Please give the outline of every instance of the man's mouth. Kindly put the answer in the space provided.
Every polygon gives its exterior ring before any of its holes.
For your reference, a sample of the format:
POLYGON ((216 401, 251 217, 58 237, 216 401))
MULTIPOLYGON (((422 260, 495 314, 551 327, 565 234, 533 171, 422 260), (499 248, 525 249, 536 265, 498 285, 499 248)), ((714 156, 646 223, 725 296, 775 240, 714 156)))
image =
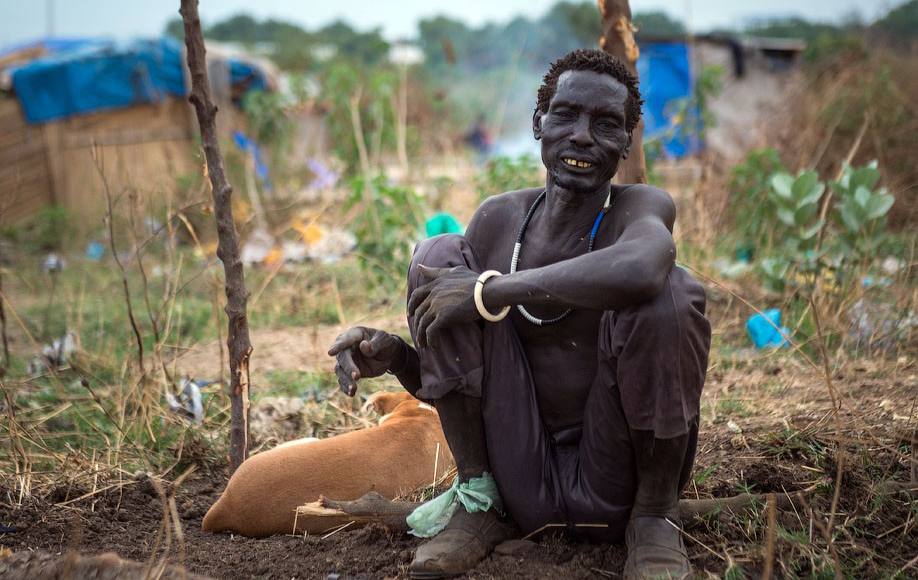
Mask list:
POLYGON ((584 168, 590 168, 594 165, 592 163, 571 158, 562 158, 562 162, 566 165, 571 167, 584 168))

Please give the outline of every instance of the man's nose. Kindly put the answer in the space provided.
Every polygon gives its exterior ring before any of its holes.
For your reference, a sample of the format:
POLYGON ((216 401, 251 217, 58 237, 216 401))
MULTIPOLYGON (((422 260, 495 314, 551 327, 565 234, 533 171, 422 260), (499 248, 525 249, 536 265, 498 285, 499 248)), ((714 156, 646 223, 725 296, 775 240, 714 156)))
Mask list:
POLYGON ((579 146, 587 146, 592 145, 594 141, 590 129, 590 118, 586 115, 581 115, 576 122, 571 138, 572 143, 579 146))

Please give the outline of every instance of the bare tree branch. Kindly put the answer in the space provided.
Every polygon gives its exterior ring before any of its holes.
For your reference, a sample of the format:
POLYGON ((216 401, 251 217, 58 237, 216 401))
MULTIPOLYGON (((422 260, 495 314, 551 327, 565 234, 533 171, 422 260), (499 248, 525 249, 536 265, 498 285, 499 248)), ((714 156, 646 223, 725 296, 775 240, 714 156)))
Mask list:
POLYGON ((247 318, 247 305, 248 293, 245 286, 244 273, 231 205, 232 188, 227 179, 217 137, 216 122, 217 109, 210 97, 204 46, 197 0, 181 0, 180 14, 183 20, 188 63, 191 79, 191 93, 189 99, 195 109, 200 129, 209 178, 211 183, 218 238, 217 254, 224 266, 227 303, 225 309, 229 319, 227 341, 229 353, 231 413, 230 468, 233 472, 247 457, 250 373, 249 364, 252 347, 250 342, 247 318))

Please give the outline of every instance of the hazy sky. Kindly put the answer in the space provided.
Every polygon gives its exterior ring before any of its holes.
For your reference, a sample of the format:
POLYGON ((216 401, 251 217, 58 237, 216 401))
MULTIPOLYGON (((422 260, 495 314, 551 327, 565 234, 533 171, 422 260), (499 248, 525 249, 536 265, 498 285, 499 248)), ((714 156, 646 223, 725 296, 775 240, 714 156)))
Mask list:
MULTIPOLYGON (((381 27, 389 39, 414 36, 418 19, 444 13, 475 25, 487 21, 504 21, 520 14, 539 16, 554 4, 556 0, 467 0, 444 2, 419 0, 201 0, 200 11, 205 24, 244 11, 256 17, 274 17, 297 22, 311 29, 341 17, 362 29, 381 27)), ((124 38, 159 34, 167 20, 177 14, 179 0, 0 0, 0 46, 45 35, 51 26, 55 35, 92 35, 124 38), (49 22, 49 7, 53 7, 54 18, 49 22)), ((632 10, 661 9, 688 22, 692 30, 701 31, 717 26, 735 26, 757 17, 800 15, 812 19, 836 21, 851 15, 859 6, 864 6, 861 16, 872 19, 905 0, 693 0, 631 0, 632 10)))

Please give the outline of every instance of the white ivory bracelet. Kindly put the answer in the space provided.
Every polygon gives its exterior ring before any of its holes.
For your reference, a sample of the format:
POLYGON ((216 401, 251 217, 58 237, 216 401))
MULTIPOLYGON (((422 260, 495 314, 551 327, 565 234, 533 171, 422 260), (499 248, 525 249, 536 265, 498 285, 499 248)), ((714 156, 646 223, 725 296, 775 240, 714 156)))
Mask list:
POLYGON ((492 277, 502 275, 499 271, 493 270, 489 270, 480 274, 475 285, 473 294, 475 304, 479 314, 487 321, 492 322, 498 322, 504 319, 508 314, 510 310, 510 305, 506 306, 496 315, 490 313, 486 308, 483 301, 482 293, 485 282, 492 277))

